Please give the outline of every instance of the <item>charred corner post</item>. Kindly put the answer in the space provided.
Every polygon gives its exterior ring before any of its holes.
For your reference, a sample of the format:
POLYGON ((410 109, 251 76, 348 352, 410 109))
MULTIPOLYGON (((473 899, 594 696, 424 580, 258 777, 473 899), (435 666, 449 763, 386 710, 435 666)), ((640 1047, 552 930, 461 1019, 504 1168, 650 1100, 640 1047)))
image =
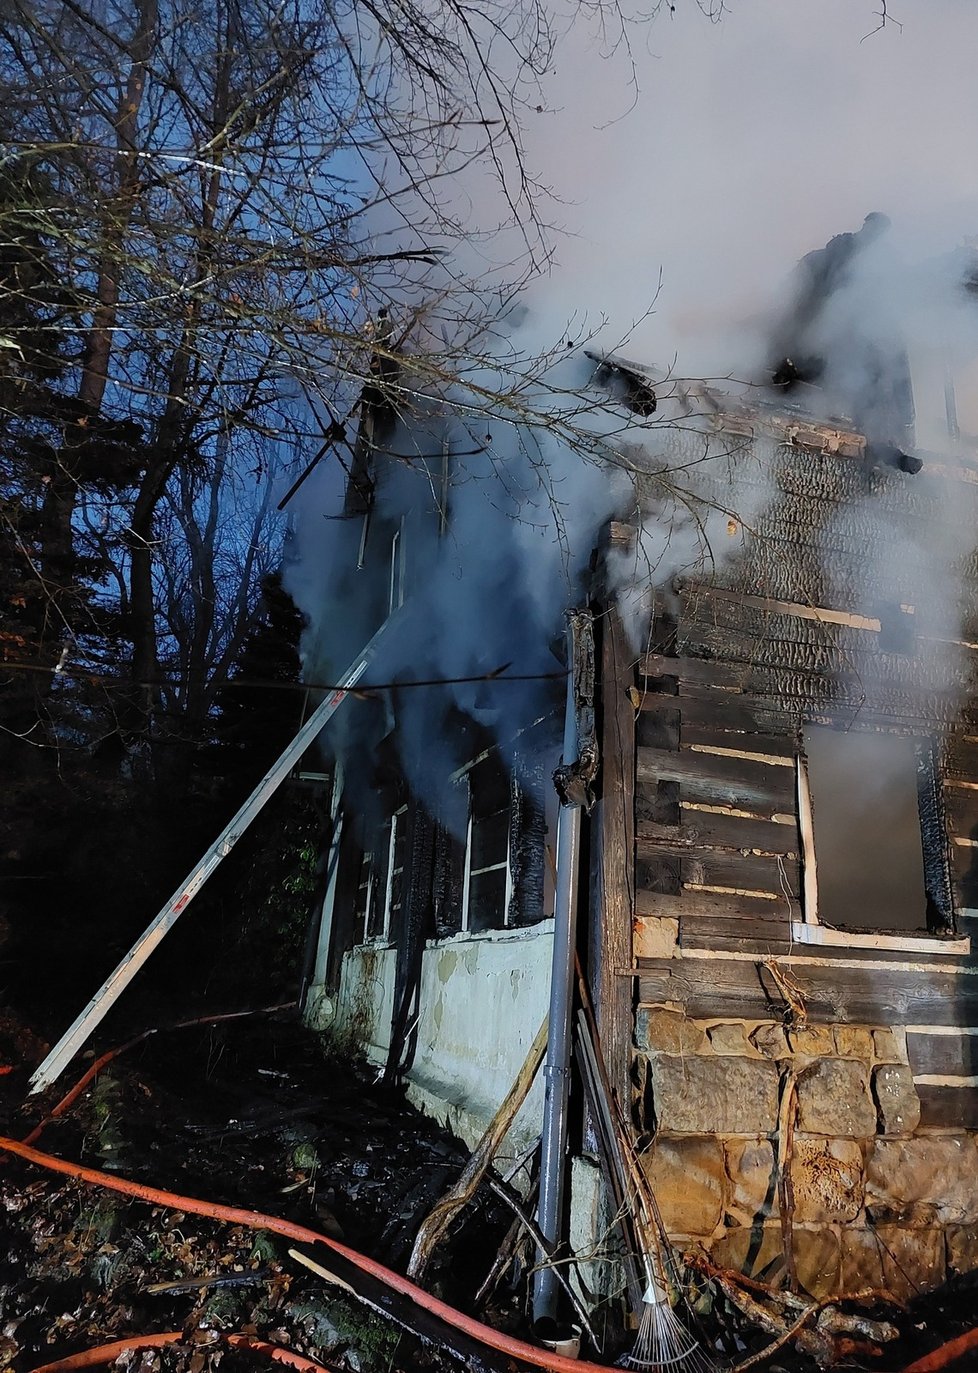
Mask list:
MULTIPOLYGON (((591 810, 593 782, 598 763, 594 716, 595 659, 592 613, 587 609, 574 609, 567 616, 567 648, 568 670, 562 761, 553 778, 560 800, 556 840, 556 876, 548 1041, 544 1072, 546 1093, 541 1141, 541 1174, 537 1221, 544 1237, 555 1247, 561 1237, 566 1172, 567 1130, 582 812, 591 810)), ((533 1294, 533 1321, 552 1320, 556 1313, 559 1287, 553 1267, 544 1263, 536 1273, 533 1294)))

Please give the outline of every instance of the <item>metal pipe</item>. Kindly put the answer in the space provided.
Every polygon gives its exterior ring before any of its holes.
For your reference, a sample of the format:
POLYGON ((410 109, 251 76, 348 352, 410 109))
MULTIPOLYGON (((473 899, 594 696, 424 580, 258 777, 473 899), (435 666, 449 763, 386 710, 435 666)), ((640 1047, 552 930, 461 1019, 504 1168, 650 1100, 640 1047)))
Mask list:
MULTIPOLYGON (((574 972, 581 823, 581 806, 564 795, 557 819, 555 903, 547 1054, 544 1067, 545 1099, 541 1141, 541 1162, 538 1213, 538 1227, 553 1249, 559 1242, 564 1203, 567 1138, 567 1116, 570 1080, 574 972)), ((579 760, 576 678, 578 613, 570 614, 568 626, 568 677, 562 762, 565 769, 574 767, 579 760)), ((559 1284, 552 1265, 541 1251, 537 1251, 539 1267, 533 1281, 533 1321, 555 1317, 559 1298, 559 1284)))

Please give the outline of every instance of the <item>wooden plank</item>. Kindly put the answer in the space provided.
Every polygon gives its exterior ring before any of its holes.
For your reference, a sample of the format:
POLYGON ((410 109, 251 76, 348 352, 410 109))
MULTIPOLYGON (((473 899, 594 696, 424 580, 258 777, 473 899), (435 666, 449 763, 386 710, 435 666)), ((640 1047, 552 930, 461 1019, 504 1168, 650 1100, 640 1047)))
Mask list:
POLYGON ((776 757, 794 758, 797 751, 797 731, 793 728, 770 734, 752 732, 741 739, 731 738, 731 733, 739 733, 730 729, 724 718, 719 726, 701 725, 688 720, 684 701, 680 708, 680 739, 683 747, 704 746, 741 748, 751 752, 769 754, 776 757))
MULTIPOLYGON (((780 960, 803 989, 810 1020, 823 1024, 836 1020, 846 1023, 899 1026, 909 1024, 951 1025, 978 1020, 978 978, 939 971, 921 972, 896 963, 892 969, 877 966, 887 961, 872 951, 863 958, 854 950, 845 959, 825 956, 820 949, 815 959, 812 954, 780 960)), ((639 981, 639 1001, 650 1004, 671 1000, 684 1002, 690 1016, 735 1015, 764 1017, 765 987, 773 985, 760 960, 725 959, 719 950, 708 958, 682 958, 642 965, 639 981)))
POLYGON ((951 833, 960 837, 978 839, 978 790, 974 789, 949 786, 945 783, 942 789, 942 794, 945 813, 951 833))
POLYGON ((655 654, 647 654, 640 659, 637 668, 639 676, 654 680, 669 679, 743 693, 753 665, 749 662, 734 663, 712 659, 685 656, 671 657, 655 654))
POLYGON ((683 588, 683 596, 694 596, 701 599, 705 597, 712 601, 726 601, 741 605, 747 605, 759 611, 826 624, 834 624, 869 633, 879 633, 881 627, 879 619, 843 609, 821 606, 814 606, 786 600, 747 594, 713 585, 687 583, 683 588))
POLYGON ((915 1075, 933 1075, 978 1076, 978 1028, 974 1034, 960 1033, 952 1035, 938 1035, 907 1032, 908 1060, 915 1075))
POLYGON ((798 857, 799 841, 796 826, 734 815, 695 811, 687 808, 683 812, 683 823, 679 825, 658 824, 649 820, 639 820, 637 824, 637 841, 657 842, 678 850, 689 850, 702 847, 737 850, 750 849, 764 853, 798 857))
POLYGON ((944 768, 945 775, 954 779, 973 780, 978 782, 978 738, 952 734, 948 739, 945 751, 944 768))
POLYGON ((601 620, 600 649, 601 761, 600 796, 592 822, 592 908, 596 917, 591 920, 592 989, 604 1054, 612 1084, 621 1101, 629 1101, 634 988, 617 974, 617 969, 632 962, 632 928, 635 900, 634 844, 635 840, 635 711, 627 690, 633 680, 632 655, 618 612, 612 607, 601 620))
POLYGON ((688 751, 671 752, 640 747, 637 751, 636 783, 640 787, 652 786, 663 780, 679 781, 681 788, 681 800, 729 806, 768 818, 775 814, 792 814, 795 809, 795 778, 793 770, 758 762, 688 751))
MULTIPOLYGON (((759 963, 717 959, 714 963, 705 960, 671 959, 643 961, 639 978, 639 1003, 645 1005, 672 1003, 679 1005, 693 1018, 710 1018, 781 1019, 786 1006, 770 973, 759 963)), ((810 1019, 824 1024, 836 1017, 836 1007, 823 993, 810 995, 807 1002, 810 1019)))
POLYGON ((781 895, 785 886, 796 901, 800 894, 800 863, 778 855, 761 855, 700 847, 684 849, 650 840, 641 840, 636 847, 636 884, 640 889, 652 885, 645 879, 648 871, 664 859, 668 859, 678 873, 681 883, 702 887, 719 887, 781 895))
POLYGON ((920 1124, 926 1127, 948 1129, 978 1129, 978 1089, 964 1086, 955 1087, 918 1084, 917 1089, 921 1110, 920 1124))
MULTIPOLYGON (((873 964, 887 964, 898 970, 906 968, 910 959, 936 963, 943 958, 938 940, 934 940, 934 953, 886 948, 863 948, 852 944, 828 945, 807 944, 792 938, 785 901, 769 902, 768 912, 742 920, 725 920, 683 917, 680 922, 683 949, 704 950, 719 955, 725 953, 746 953, 761 957, 776 953, 778 957, 805 955, 827 965, 836 961, 844 971, 849 963, 872 960, 873 964), (780 929, 781 948, 774 950, 769 947, 771 940, 778 937, 776 929, 780 929)), ((792 921, 800 920, 800 907, 796 902, 792 904, 792 921)), ((876 971, 867 968, 865 975, 871 980, 876 971)), ((927 934, 922 930, 917 937, 926 940, 927 934)))
POLYGON ((751 698, 740 697, 729 693, 708 693, 704 690, 698 695, 683 696, 654 693, 640 694, 637 702, 640 713, 659 712, 681 718, 682 726, 692 725, 745 734, 758 733, 764 735, 794 733, 801 718, 801 711, 766 702, 756 702, 751 698))
POLYGON ((684 912, 679 921, 679 943, 683 949, 700 948, 726 952, 742 951, 755 953, 759 958, 791 952, 790 925, 791 917, 798 919, 799 909, 795 902, 790 917, 786 901, 769 902, 765 916, 754 915, 748 918, 720 918, 684 912))
POLYGON ((771 900, 732 894, 721 894, 687 890, 677 894, 665 894, 639 888, 636 892, 636 917, 647 916, 682 919, 695 915, 718 922, 769 920, 776 903, 771 900))

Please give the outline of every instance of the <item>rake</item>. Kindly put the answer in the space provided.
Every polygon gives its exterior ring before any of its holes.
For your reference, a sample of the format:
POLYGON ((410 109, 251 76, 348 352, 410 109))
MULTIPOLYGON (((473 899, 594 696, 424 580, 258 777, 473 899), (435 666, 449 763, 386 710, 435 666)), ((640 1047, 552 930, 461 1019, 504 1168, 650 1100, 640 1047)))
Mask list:
POLYGON ((670 1289, 680 1291, 680 1283, 669 1255, 665 1231, 655 1198, 630 1139, 619 1106, 610 1085, 585 982, 578 965, 578 979, 583 1006, 577 1014, 578 1043, 585 1086, 602 1144, 602 1151, 616 1198, 624 1207, 626 1243, 632 1243, 627 1231, 632 1230, 644 1279, 644 1289, 640 1289, 639 1327, 633 1350, 623 1361, 625 1366, 646 1373, 717 1373, 717 1366, 683 1322, 670 1301, 670 1289))

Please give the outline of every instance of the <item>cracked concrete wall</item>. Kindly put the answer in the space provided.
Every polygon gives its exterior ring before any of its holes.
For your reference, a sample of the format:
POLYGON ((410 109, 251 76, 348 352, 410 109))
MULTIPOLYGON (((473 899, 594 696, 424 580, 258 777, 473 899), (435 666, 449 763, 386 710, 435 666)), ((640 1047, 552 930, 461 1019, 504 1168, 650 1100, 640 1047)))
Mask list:
POLYGON ((939 1284, 948 1274, 978 1268, 978 1138, 963 1129, 921 1129, 919 1102, 907 1056, 906 1033, 890 1027, 846 1025, 791 1028, 771 1021, 695 1020, 671 1006, 642 1006, 637 1014, 633 1071, 635 1124, 655 1137, 644 1161, 670 1235, 683 1247, 707 1251, 721 1264, 766 1277, 784 1268, 784 1239, 779 1211, 779 1112, 789 1072, 797 1083, 794 1145, 788 1165, 794 1200, 791 1242, 800 1285, 816 1299, 866 1287, 884 1287, 903 1299, 939 1284))
MULTIPOLYGON (((514 1081, 548 1008, 553 921, 546 921, 527 929, 492 931, 477 935, 458 935, 429 944, 423 955, 416 1054, 407 1078, 408 1096, 421 1108, 444 1123, 470 1147, 476 1142, 514 1081)), ((329 1031, 339 1041, 346 1041, 378 1066, 385 1062, 389 1043, 396 954, 391 946, 369 945, 352 949, 343 958, 337 1017, 329 1031)), ((539 1073, 512 1130, 508 1147, 518 1152, 539 1134, 543 1102, 543 1077, 539 1073)))

